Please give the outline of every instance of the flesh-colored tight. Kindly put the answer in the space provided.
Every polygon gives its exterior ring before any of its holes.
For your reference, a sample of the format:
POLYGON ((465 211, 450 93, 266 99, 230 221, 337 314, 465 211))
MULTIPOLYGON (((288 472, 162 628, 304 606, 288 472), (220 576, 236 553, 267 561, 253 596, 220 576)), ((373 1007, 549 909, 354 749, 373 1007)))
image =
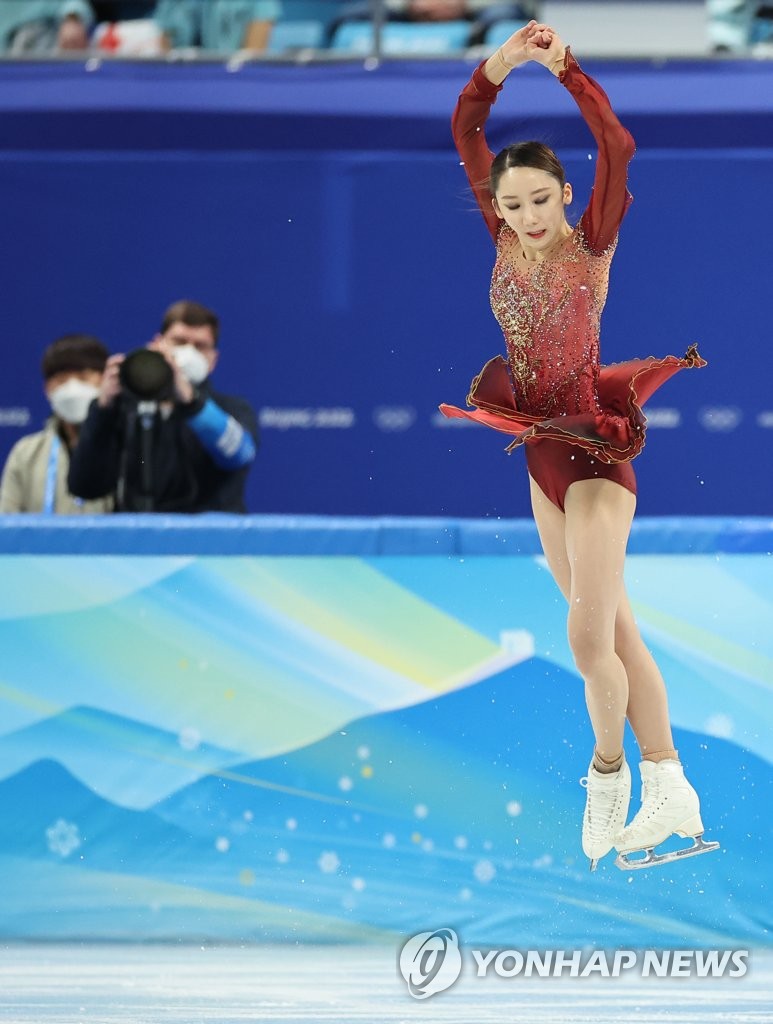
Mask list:
POLYGON ((663 677, 639 633, 624 586, 623 575, 626 547, 637 499, 630 490, 608 479, 586 479, 573 482, 566 491, 563 511, 553 504, 530 476, 532 508, 548 566, 569 605, 568 637, 575 664, 585 683, 585 696, 599 756, 612 765, 621 755, 626 717, 630 723, 643 758, 654 761, 676 757, 670 724, 666 689, 663 677))

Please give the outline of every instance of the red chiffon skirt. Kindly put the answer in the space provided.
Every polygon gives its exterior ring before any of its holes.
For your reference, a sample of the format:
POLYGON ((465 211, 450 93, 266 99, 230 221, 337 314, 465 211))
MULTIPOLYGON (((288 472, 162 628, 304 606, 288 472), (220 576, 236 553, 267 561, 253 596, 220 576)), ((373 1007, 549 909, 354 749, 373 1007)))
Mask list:
POLYGON ((683 358, 671 356, 633 360, 601 367, 598 384, 600 411, 546 419, 523 412, 517 407, 507 362, 501 355, 490 360, 472 383, 467 403, 474 408, 468 410, 445 404, 440 405, 441 413, 450 418, 464 417, 514 437, 505 450, 511 452, 520 445, 550 439, 578 446, 603 463, 610 464, 628 462, 639 454, 645 444, 646 420, 641 407, 665 382, 682 369, 702 367, 707 364, 692 345, 683 358))

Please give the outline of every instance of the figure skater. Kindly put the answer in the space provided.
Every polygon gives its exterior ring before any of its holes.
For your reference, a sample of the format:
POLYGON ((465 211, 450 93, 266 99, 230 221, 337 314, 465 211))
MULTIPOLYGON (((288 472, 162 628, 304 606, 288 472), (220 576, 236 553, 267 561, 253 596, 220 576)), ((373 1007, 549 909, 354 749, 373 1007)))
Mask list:
POLYGON ((614 114, 604 91, 582 69, 552 27, 531 21, 477 68, 461 94, 453 118, 454 139, 497 251, 490 292, 492 309, 504 333, 507 355, 490 360, 473 382, 468 400, 473 411, 442 405, 444 415, 468 417, 515 436, 507 451, 525 444, 533 512, 548 566, 569 604, 568 639, 582 680, 596 744, 588 773, 581 845, 592 867, 615 846, 619 868, 642 867, 715 849, 720 844, 704 842, 698 795, 686 779, 673 743, 664 681, 637 628, 623 583, 625 551, 635 507, 636 483, 631 461, 643 448, 646 424, 640 405, 679 369, 706 365, 693 346, 684 357, 649 358, 605 367, 599 365, 599 328, 619 226, 632 200, 627 188, 627 167, 636 147, 614 114), (484 124, 509 72, 530 60, 546 66, 573 96, 599 147, 590 203, 574 228, 565 219, 573 192, 555 152, 533 140, 509 146, 494 157, 485 141, 484 124), (622 749, 626 717, 630 722, 641 752, 642 806, 626 828, 632 778, 622 749), (693 845, 672 853, 652 852, 673 834, 693 838, 693 845))

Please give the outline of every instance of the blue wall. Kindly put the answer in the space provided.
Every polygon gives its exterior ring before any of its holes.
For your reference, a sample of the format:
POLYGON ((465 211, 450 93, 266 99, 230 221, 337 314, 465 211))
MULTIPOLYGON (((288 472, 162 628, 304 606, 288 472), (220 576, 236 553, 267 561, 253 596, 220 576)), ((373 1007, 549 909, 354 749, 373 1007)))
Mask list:
MULTIPOLYGON (((25 69, 6 91, 0 173, 6 253, 0 357, 7 370, 0 380, 0 409, 27 407, 33 412, 29 427, 0 426, 0 456, 46 416, 37 367, 43 345, 62 332, 82 330, 101 335, 113 351, 126 351, 149 340, 167 303, 186 295, 216 308, 223 320, 222 359, 216 377, 220 389, 245 395, 263 411, 264 442, 248 486, 252 511, 373 514, 522 515, 528 511, 523 455, 503 455, 506 438, 488 431, 436 422, 439 401, 462 403, 471 377, 503 345, 486 300, 492 250, 450 143, 448 116, 470 66, 452 64, 427 69, 427 92, 416 64, 368 75, 360 69, 311 69, 300 100, 291 91, 305 71, 266 66, 231 86, 223 69, 123 69, 104 83, 82 73, 25 69), (406 149, 394 150, 404 117, 406 149), (295 103, 283 134, 281 108, 295 103), (207 75, 223 92, 212 102, 207 75), (364 99, 352 114, 361 79, 364 99)), ((669 85, 656 69, 595 70, 641 141, 630 179, 636 201, 623 227, 602 334, 604 360, 682 352, 697 340, 709 369, 681 375, 652 400, 657 422, 678 417, 679 426, 653 428, 638 463, 641 512, 649 514, 762 514, 771 508, 767 446, 772 434, 757 418, 771 408, 768 285, 773 149, 743 148, 764 140, 751 120, 727 119, 727 66, 700 72, 722 98, 715 121, 691 106, 714 108, 690 75, 673 75, 669 85), (721 125, 734 124, 735 149, 724 148, 721 125)), ((541 132, 564 156, 581 211, 594 170, 575 107, 555 85, 526 75, 531 121, 508 92, 498 103, 493 142, 541 132)), ((760 106, 740 70, 749 107, 761 117, 760 106)))

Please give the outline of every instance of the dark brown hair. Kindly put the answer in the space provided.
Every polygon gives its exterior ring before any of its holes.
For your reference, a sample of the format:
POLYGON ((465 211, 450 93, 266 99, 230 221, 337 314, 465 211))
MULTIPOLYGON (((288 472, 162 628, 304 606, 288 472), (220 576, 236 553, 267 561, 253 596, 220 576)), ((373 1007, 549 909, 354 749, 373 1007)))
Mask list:
POLYGON ((109 352, 103 343, 94 336, 82 334, 68 334, 57 339, 45 349, 41 363, 41 369, 44 380, 48 380, 58 373, 88 370, 104 371, 109 352))
POLYGON ((526 141, 510 145, 499 152, 492 163, 490 170, 489 187, 491 194, 495 196, 503 172, 512 167, 529 167, 544 171, 556 178, 562 190, 566 182, 565 169, 552 149, 539 141, 526 141))
POLYGON ((174 323, 182 323, 190 327, 210 326, 216 344, 219 337, 219 319, 213 311, 196 302, 188 300, 181 300, 172 304, 165 312, 162 323, 160 333, 165 334, 174 323))

